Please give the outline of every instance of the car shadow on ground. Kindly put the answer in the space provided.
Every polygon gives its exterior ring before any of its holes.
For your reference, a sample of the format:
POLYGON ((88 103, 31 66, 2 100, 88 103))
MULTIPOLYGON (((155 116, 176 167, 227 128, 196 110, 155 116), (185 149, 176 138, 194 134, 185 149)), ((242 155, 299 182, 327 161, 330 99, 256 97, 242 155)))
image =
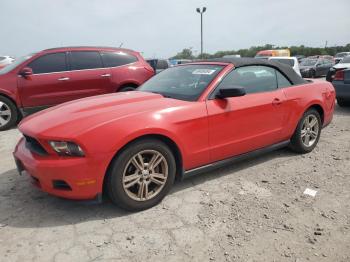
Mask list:
POLYGON ((350 116, 350 106, 348 107, 341 107, 337 105, 336 105, 334 114, 336 115, 343 116, 350 116))
MULTIPOLYGON (((8 180, 2 187, 0 209, 0 224, 20 228, 33 228, 52 227, 75 224, 89 221, 106 220, 121 217, 130 217, 137 216, 138 212, 129 212, 122 210, 113 204, 105 197, 103 203, 98 204, 96 203, 75 201, 62 199, 51 196, 31 186, 28 177, 18 175, 16 170, 10 170, 0 175, 1 181, 8 180)), ((225 176, 232 176, 233 180, 239 171, 243 171, 248 168, 276 158, 289 158, 296 155, 287 149, 281 149, 249 159, 208 172, 197 175, 181 181, 176 181, 175 185, 167 197, 169 197, 173 194, 211 180, 218 179, 225 176)), ((162 203, 155 207, 153 211, 162 211, 162 203)))

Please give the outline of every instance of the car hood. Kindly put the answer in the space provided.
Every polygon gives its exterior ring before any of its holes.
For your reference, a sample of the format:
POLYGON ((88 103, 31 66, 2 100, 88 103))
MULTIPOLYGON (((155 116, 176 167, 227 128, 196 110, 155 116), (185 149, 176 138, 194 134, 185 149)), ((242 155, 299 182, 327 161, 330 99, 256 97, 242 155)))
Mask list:
POLYGON ((345 68, 350 68, 350 63, 339 63, 335 65, 332 67, 336 69, 345 68))
POLYGON ((147 92, 132 91, 98 96, 81 99, 59 105, 32 115, 22 121, 19 126, 20 131, 24 134, 45 139, 46 138, 73 138, 81 134, 110 122, 135 115, 144 114, 150 111, 155 111, 181 105, 189 102, 167 98, 165 98, 161 95, 147 92))

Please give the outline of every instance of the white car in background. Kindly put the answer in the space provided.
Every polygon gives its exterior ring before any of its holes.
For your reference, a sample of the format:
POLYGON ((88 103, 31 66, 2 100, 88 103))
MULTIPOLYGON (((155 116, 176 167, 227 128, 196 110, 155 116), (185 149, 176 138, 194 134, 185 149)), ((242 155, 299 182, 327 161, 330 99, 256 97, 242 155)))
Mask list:
POLYGON ((332 66, 327 74, 326 79, 327 81, 332 82, 335 75, 337 71, 346 69, 350 69, 350 55, 345 57, 340 61, 340 62, 332 66))
POLYGON ((341 62, 343 58, 348 57, 346 56, 350 56, 350 52, 339 52, 341 53, 337 53, 334 58, 336 64, 341 62))
POLYGON ((14 60, 15 59, 9 56, 1 56, 0 54, 0 69, 8 65, 9 64, 11 64, 14 60))
POLYGON ((292 67, 295 72, 300 76, 301 76, 299 65, 298 59, 295 57, 269 57, 268 60, 277 62, 285 64, 292 67))

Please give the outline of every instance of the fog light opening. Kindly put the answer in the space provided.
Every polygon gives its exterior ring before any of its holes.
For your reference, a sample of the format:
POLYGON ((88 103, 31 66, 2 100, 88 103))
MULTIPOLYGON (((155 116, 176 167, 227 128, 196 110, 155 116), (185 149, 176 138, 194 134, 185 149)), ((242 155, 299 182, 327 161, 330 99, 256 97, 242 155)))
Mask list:
POLYGON ((61 180, 53 180, 53 188, 59 190, 61 190, 72 191, 72 189, 65 181, 61 180))

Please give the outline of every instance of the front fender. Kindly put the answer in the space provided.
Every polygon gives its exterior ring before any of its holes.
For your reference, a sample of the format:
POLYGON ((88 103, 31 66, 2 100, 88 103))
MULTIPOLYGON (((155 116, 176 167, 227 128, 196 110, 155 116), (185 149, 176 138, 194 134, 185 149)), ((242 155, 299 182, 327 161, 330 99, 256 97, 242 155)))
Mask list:
POLYGON ((165 137, 169 139, 175 143, 179 149, 181 154, 182 155, 186 154, 186 150, 185 147, 182 142, 177 136, 177 135, 173 133, 168 130, 160 128, 148 128, 140 130, 139 130, 135 132, 131 133, 124 138, 115 145, 112 150, 116 153, 118 151, 131 142, 142 137, 150 135, 156 135, 165 137))

